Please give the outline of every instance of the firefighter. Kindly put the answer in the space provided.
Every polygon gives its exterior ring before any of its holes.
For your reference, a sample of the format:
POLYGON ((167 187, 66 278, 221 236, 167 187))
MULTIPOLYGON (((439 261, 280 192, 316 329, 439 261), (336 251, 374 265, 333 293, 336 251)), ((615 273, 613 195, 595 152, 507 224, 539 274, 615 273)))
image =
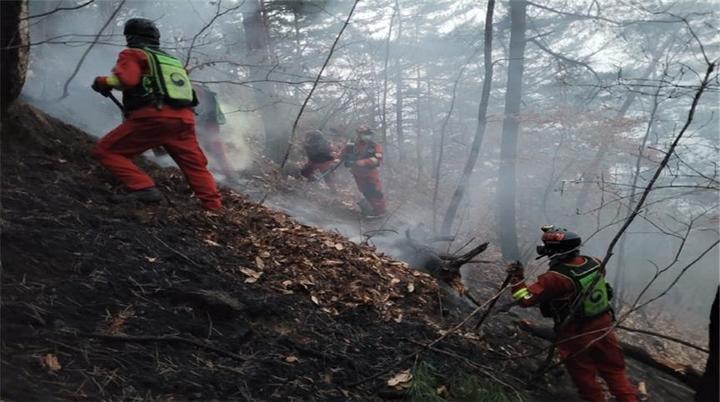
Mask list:
POLYGON ((581 237, 575 233, 549 225, 543 227, 542 244, 537 249, 538 255, 550 257, 549 270, 538 277, 536 283, 525 285, 523 267, 518 261, 509 265, 508 272, 511 278, 513 297, 522 307, 539 306, 543 316, 554 318, 556 337, 556 346, 568 372, 582 399, 595 402, 604 401, 603 389, 596 378, 597 374, 603 378, 618 402, 637 402, 636 393, 626 374, 624 356, 612 328, 613 317, 609 302, 611 291, 600 270, 601 262, 596 258, 580 255, 581 237), (578 300, 578 294, 590 292, 582 304, 573 308, 573 302, 578 300), (588 289, 594 283, 592 291, 588 289))
POLYGON ((315 130, 305 134, 304 150, 308 160, 301 170, 301 175, 310 180, 314 180, 321 175, 330 189, 334 192, 336 191, 333 174, 333 170, 339 162, 335 149, 331 143, 325 138, 320 130, 315 130))
POLYGON ((228 159, 224 141, 221 135, 220 126, 226 123, 225 117, 221 109, 217 98, 217 94, 204 85, 193 85, 196 93, 199 105, 194 109, 196 116, 196 129, 198 138, 202 148, 210 157, 217 166, 228 181, 234 181, 234 169, 228 159))
POLYGON ((113 89, 123 91, 124 122, 100 139, 92 151, 92 156, 115 175, 127 187, 124 192, 113 195, 110 200, 117 203, 129 201, 158 202, 162 197, 153 180, 130 160, 151 148, 163 147, 178 165, 203 207, 209 210, 221 208, 221 199, 214 178, 207 168, 207 159, 199 147, 195 132, 195 122, 192 108, 197 102, 187 73, 180 61, 159 49, 160 32, 152 21, 140 18, 132 18, 125 23, 124 30, 128 48, 121 52, 110 76, 100 76, 95 78, 92 88, 107 97, 113 89))
POLYGON ((383 158, 383 147, 372 140, 374 131, 364 124, 356 129, 357 137, 354 143, 348 143, 343 150, 341 158, 345 166, 349 168, 354 178, 359 190, 365 198, 365 202, 360 201, 359 205, 362 213, 367 217, 373 218, 382 216, 386 214, 386 205, 382 189, 382 185, 380 180, 379 167, 383 158))

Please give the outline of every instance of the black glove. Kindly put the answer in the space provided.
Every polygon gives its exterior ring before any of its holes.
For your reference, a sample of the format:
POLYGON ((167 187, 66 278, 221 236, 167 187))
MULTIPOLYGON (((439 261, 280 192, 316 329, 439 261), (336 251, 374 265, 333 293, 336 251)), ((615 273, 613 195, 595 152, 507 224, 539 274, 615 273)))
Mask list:
POLYGON ((507 266, 506 271, 508 275, 514 278, 524 278, 524 269, 523 264, 518 261, 513 261, 507 266))
POLYGON ((93 83, 91 87, 93 90, 99 93, 105 97, 109 96, 111 92, 111 89, 106 86, 101 84, 97 78, 93 83))

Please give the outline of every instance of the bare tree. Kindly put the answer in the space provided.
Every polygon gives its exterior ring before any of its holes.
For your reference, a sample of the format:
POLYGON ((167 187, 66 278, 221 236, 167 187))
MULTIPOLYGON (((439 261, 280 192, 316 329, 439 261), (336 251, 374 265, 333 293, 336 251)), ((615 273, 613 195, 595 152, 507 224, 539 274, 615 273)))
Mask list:
POLYGON ((510 55, 505 103, 505 116, 503 122, 497 197, 497 223, 502 253, 505 258, 511 260, 518 260, 521 255, 518 247, 515 210, 516 196, 516 160, 519 128, 519 116, 522 93, 522 85, 524 65, 526 2, 525 0, 510 1, 511 30, 509 56, 510 55))
POLYGON ((0 101, 0 112, 3 120, 7 106, 19 96, 25 81, 29 57, 29 33, 27 21, 28 5, 27 0, 7 1, 0 2, 0 12, 1 22, 0 27, 2 34, 0 38, 0 65, 3 75, 1 82, 0 101))
POLYGON ((489 0, 487 6, 484 33, 484 73, 480 104, 478 108, 478 121, 469 156, 465 164, 462 175, 452 196, 450 203, 444 217, 442 227, 442 233, 449 233, 468 184, 479 155, 487 124, 487 112, 493 75, 492 51, 494 0, 489 0))

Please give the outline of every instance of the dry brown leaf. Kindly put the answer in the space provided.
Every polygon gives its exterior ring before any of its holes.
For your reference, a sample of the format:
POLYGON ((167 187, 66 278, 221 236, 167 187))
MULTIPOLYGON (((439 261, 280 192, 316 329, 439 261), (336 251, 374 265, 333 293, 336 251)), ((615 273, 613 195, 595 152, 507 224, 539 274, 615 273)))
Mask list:
POLYGON ((298 362, 299 359, 296 356, 292 355, 288 355, 285 359, 286 362, 289 363, 293 363, 298 362))
POLYGON ((448 391, 446 386, 444 385, 440 385, 436 387, 436 391, 437 395, 443 397, 443 398, 447 398, 448 394, 448 391))
POLYGON ((400 389, 409 388, 413 377, 409 370, 404 370, 394 375, 387 381, 387 385, 393 387, 400 389))
POLYGON ((220 247, 221 245, 218 243, 210 239, 205 239, 204 242, 209 245, 216 247, 220 247))
POLYGON ((41 357, 41 362, 42 366, 50 370, 51 371, 58 371, 62 369, 62 368, 56 355, 48 353, 41 357))
POLYGON ((259 272, 248 268, 242 267, 241 266, 240 271, 247 276, 252 278, 259 279, 263 274, 263 272, 259 272))
POLYGON ((263 260, 258 256, 257 255, 255 259, 256 265, 256 267, 261 270, 265 268, 265 264, 263 260))
POLYGON ((410 282, 407 286, 407 291, 410 293, 414 292, 415 288, 414 283, 410 282))
POLYGON ((344 249, 345 247, 340 243, 337 243, 333 246, 339 251, 345 250, 344 249))
POLYGON ((260 257, 265 258, 270 258, 271 254, 267 251, 264 251, 260 253, 260 257))
POLYGON ((313 295, 312 294, 311 299, 316 305, 320 305, 320 303, 317 297, 313 295))

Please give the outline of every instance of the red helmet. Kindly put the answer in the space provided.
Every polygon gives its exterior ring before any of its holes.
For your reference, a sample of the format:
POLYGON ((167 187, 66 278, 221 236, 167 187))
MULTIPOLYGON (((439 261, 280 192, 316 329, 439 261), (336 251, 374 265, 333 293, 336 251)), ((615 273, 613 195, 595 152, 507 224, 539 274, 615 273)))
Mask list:
POLYGON ((540 255, 545 255, 552 256, 556 254, 563 254, 570 253, 577 250, 581 246, 582 240, 579 235, 562 228, 556 228, 552 225, 546 225, 541 228, 543 232, 542 239, 543 244, 537 247, 537 253, 540 255))

